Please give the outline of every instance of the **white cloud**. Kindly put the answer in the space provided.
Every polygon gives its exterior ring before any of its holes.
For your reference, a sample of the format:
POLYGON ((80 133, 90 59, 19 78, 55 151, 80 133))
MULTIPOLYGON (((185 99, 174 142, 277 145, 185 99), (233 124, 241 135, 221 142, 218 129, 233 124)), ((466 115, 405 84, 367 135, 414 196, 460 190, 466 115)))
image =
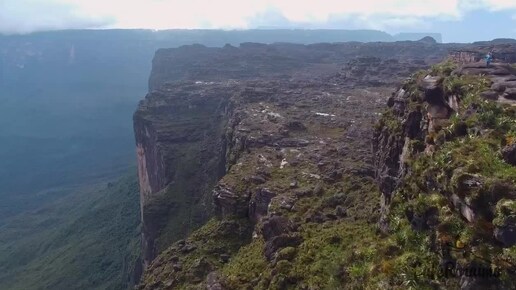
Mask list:
POLYGON ((35 0, 0 0, 0 33, 25 33, 40 30, 49 30, 75 28, 94 27, 101 27, 113 23, 115 19, 107 17, 101 17, 93 15, 87 15, 81 12, 81 10, 66 3, 60 3, 55 1, 35 0))
POLYGON ((516 9, 516 1, 514 0, 482 0, 483 3, 487 9, 497 11, 497 10, 516 9))
POLYGON ((262 17, 272 11, 277 11, 283 20, 294 23, 324 24, 333 19, 346 19, 354 23, 359 23, 368 27, 380 29, 402 27, 424 28, 429 19, 459 20, 468 11, 479 9, 495 11, 511 9, 516 9, 516 0, 309 0, 135 0, 0 0, 0 32, 11 31, 21 32, 42 29, 50 29, 83 27, 85 28, 102 26, 107 27, 134 28, 248 28, 253 26, 256 19, 260 17, 260 24, 268 21, 262 17))
POLYGON ((416 18, 441 17, 456 18, 460 17, 459 0, 365 0, 353 1, 331 0, 308 0, 302 1, 280 0, 187 0, 153 0, 149 1, 139 0, 125 1, 87 0, 60 0, 60 1, 77 5, 83 12, 93 15, 111 16, 118 20, 116 26, 125 27, 171 28, 197 28, 201 27, 232 28, 247 28, 252 18, 269 10, 280 11, 287 21, 299 23, 324 23, 334 16, 345 16, 373 20, 377 17, 383 19, 391 19, 387 22, 379 21, 378 26, 398 23, 404 25, 410 22, 414 23, 416 18))

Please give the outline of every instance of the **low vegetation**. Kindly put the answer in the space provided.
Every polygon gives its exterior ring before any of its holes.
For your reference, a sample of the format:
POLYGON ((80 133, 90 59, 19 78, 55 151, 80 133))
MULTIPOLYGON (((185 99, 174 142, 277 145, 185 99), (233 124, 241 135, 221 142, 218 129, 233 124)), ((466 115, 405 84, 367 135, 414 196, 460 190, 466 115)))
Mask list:
MULTIPOLYGON (((442 84, 445 94, 459 96, 460 106, 450 119, 448 124, 432 136, 428 135, 426 140, 412 140, 413 144, 427 142, 429 136, 436 149, 432 154, 423 153, 421 146, 413 146, 407 173, 395 195, 389 216, 391 232, 383 246, 391 244, 394 256, 385 258, 378 265, 390 269, 371 281, 379 281, 383 275, 389 281, 388 285, 417 289, 433 289, 437 286, 452 289, 459 288, 459 277, 443 277, 443 273, 437 272, 443 268, 443 261, 449 261, 457 265, 453 267, 490 269, 494 273, 500 273, 499 281, 485 279, 487 283, 499 283, 505 290, 514 287, 515 259, 515 246, 505 247, 496 240, 493 233, 495 227, 503 226, 508 218, 514 218, 513 202, 515 197, 516 168, 505 161, 500 154, 503 147, 513 142, 516 119, 514 107, 501 105, 481 98, 480 94, 488 88, 489 82, 484 76, 449 76, 454 66, 448 62, 432 68, 431 74, 444 77, 442 84), (410 268, 412 273, 432 273, 429 275, 410 275, 391 268, 410 268)), ((417 84, 409 82, 409 87, 417 84)))
POLYGON ((33 212, 24 214, 7 221, 0 229, 0 288, 14 290, 43 289, 126 289, 130 282, 139 252, 139 218, 138 189, 136 176, 132 175, 113 183, 78 188, 64 199, 33 212))

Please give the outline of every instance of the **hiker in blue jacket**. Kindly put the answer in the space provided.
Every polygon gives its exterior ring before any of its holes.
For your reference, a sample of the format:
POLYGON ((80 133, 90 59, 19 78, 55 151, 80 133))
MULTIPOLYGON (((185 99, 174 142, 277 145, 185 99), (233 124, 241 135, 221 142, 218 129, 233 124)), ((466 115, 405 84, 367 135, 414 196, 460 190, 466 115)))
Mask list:
POLYGON ((487 67, 489 67, 493 59, 493 57, 492 52, 489 52, 486 56, 485 58, 487 67))

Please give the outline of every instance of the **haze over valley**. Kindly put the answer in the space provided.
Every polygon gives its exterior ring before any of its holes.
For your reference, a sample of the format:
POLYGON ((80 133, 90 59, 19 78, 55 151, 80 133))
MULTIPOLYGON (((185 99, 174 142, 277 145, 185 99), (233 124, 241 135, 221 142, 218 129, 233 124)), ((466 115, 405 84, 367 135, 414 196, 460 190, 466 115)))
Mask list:
POLYGON ((501 0, 403 1, 366 1, 351 3, 326 0, 297 3, 279 0, 253 1, 162 1, 6 0, 0 3, 0 290, 63 289, 495 289, 516 288, 516 60, 516 3, 501 0))

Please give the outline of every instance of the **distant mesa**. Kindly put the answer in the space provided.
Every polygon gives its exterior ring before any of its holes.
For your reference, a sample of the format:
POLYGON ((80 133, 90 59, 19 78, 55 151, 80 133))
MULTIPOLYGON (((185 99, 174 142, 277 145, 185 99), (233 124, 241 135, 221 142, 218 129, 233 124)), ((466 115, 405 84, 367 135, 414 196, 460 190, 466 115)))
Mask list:
POLYGON ((400 33, 393 36, 396 42, 397 41, 420 41, 427 38, 427 37, 431 38, 437 43, 442 43, 442 35, 439 33, 400 33))
POLYGON ((516 39, 508 38, 499 38, 489 41, 481 41, 475 42, 472 44, 479 45, 488 45, 507 44, 516 44, 516 39))
POLYGON ((499 38, 492 40, 492 43, 495 44, 514 44, 516 43, 516 39, 510 38, 499 38))
POLYGON ((437 41, 432 37, 430 36, 426 36, 417 41, 419 42, 431 44, 437 44, 437 41))

